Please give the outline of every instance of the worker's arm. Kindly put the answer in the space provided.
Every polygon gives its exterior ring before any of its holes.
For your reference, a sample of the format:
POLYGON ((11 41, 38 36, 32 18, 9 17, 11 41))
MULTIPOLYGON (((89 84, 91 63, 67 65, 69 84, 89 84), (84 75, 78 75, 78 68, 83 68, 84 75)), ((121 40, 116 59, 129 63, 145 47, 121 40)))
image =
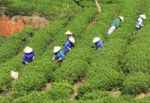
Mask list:
POLYGON ((56 60, 56 55, 54 55, 53 58, 53 60, 56 60))
POLYGON ((23 55, 22 59, 24 64, 28 64, 27 59, 25 55, 23 55))
POLYGON ((67 47, 69 50, 70 52, 71 50, 71 48, 67 47))

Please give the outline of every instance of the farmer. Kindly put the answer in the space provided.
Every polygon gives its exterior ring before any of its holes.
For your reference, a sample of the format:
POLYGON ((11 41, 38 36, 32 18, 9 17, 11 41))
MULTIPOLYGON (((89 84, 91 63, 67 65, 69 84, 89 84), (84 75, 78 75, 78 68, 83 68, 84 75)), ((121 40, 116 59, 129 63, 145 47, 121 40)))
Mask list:
POLYGON ((55 46, 53 51, 54 55, 53 60, 55 60, 59 62, 62 62, 64 60, 65 56, 63 51, 61 51, 61 47, 59 46, 55 46))
POLYGON ((94 46, 96 49, 99 49, 103 47, 103 43, 101 39, 99 37, 95 37, 93 40, 94 46))
POLYGON ((74 47, 75 41, 75 40, 71 35, 66 42, 65 45, 64 52, 65 56, 70 50, 71 52, 71 48, 74 47))
POLYGON ((111 27, 110 27, 108 31, 108 35, 112 34, 116 29, 119 29, 117 28, 121 25, 119 24, 124 21, 124 17, 122 16, 117 17, 119 18, 114 19, 114 20, 111 27))
POLYGON ((145 14, 141 14, 140 16, 139 14, 139 17, 137 21, 136 26, 137 30, 141 29, 143 26, 143 20, 146 19, 146 15, 145 14))
POLYGON ((27 46, 26 48, 25 46, 24 53, 22 60, 23 58, 23 64, 27 64, 32 61, 35 57, 35 55, 32 48, 31 48, 27 46))

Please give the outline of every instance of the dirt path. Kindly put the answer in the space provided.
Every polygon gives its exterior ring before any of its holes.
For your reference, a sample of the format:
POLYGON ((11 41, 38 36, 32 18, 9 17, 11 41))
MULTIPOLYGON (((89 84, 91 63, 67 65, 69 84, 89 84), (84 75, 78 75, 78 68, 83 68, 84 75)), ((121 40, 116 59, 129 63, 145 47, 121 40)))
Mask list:
POLYGON ((0 28, 0 34, 3 34, 4 36, 11 35, 19 31, 20 31, 26 26, 30 25, 36 28, 40 28, 48 26, 50 23, 50 21, 45 19, 45 18, 40 17, 35 15, 31 16, 13 16, 11 19, 9 16, 5 16, 4 14, 4 16, 0 18, 0 25, 1 23, 0 28))
POLYGON ((49 91, 50 90, 52 85, 51 82, 50 80, 49 83, 48 81, 42 89, 42 91, 49 91))
POLYGON ((50 22, 48 21, 50 20, 46 20, 46 19, 36 15, 30 16, 21 16, 17 15, 19 16, 15 16, 11 18, 12 21, 24 23, 22 24, 27 25, 31 25, 35 27, 44 27, 48 26, 50 22))
POLYGON ((87 25, 87 30, 89 30, 96 24, 96 20, 92 20, 94 21, 90 22, 88 26, 87 25))
POLYGON ((98 0, 95 0, 95 2, 98 12, 101 13, 102 11, 102 9, 100 5, 98 0))
POLYGON ((121 95, 121 91, 120 91, 117 89, 112 89, 109 93, 111 96, 116 97, 121 95))
POLYGON ((138 100, 142 99, 147 96, 150 96, 150 91, 146 93, 142 93, 136 96, 135 99, 138 100))
POLYGON ((70 100, 74 100, 78 95, 78 89, 84 82, 84 80, 82 80, 80 81, 75 84, 74 83, 73 92, 71 96, 70 100))

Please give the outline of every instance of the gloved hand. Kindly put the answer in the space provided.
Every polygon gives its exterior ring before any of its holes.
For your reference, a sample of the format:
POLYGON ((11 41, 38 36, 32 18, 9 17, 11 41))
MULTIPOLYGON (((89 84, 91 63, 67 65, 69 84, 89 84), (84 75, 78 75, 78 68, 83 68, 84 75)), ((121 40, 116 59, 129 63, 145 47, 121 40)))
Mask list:
POLYGON ((53 60, 55 60, 55 57, 53 57, 53 60))
POLYGON ((34 60, 35 57, 33 56, 32 60, 34 60))
POLYGON ((69 50, 70 51, 71 51, 70 47, 69 50))
POLYGON ((71 50, 71 48, 67 47, 69 50, 70 52, 71 50))
POLYGON ((26 64, 28 64, 27 60, 25 63, 26 64))
POLYGON ((61 58, 58 59, 59 61, 63 59, 61 58))

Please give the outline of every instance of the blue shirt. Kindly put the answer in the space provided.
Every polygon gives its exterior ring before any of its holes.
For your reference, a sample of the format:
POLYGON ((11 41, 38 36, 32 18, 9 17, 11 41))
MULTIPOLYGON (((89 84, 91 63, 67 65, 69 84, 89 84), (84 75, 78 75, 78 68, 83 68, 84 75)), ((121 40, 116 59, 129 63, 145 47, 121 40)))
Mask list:
POLYGON ((96 49, 101 48, 103 47, 103 43, 102 40, 99 40, 99 41, 95 43, 95 47, 96 49))
POLYGON ((60 51, 54 55, 54 58, 57 59, 63 60, 65 57, 64 52, 60 51))
POLYGON ((24 63, 27 62, 32 61, 34 56, 35 56, 34 52, 32 52, 28 54, 26 52, 23 56, 23 58, 22 58, 24 63))
POLYGON ((64 51, 65 56, 67 53, 68 51, 69 53, 69 51, 73 46, 73 45, 68 39, 65 44, 64 51))

